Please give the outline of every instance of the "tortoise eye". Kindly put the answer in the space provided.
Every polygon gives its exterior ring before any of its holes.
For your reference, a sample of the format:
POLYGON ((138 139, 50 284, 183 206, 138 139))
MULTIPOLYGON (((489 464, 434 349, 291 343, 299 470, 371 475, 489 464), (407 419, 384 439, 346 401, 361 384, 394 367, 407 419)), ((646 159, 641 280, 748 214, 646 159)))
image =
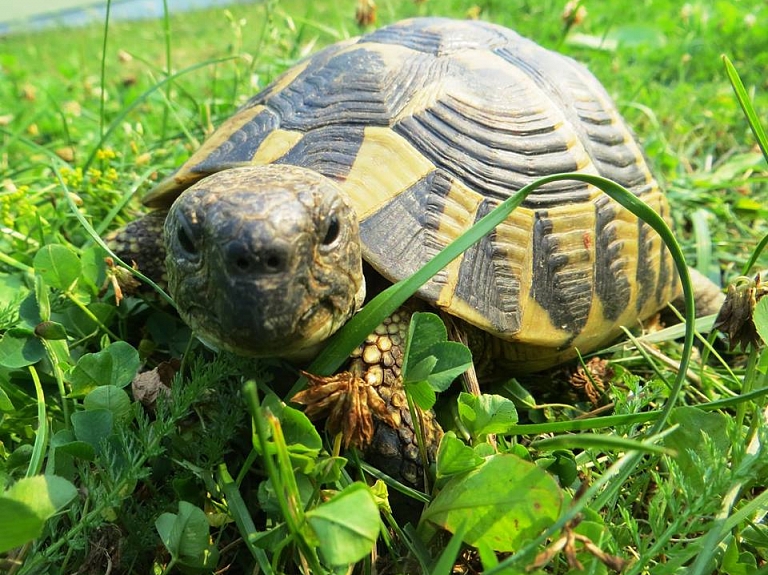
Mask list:
POLYGON ((177 229, 177 241, 181 248, 190 255, 198 255, 198 248, 194 239, 194 237, 186 221, 181 217, 177 229))
POLYGON ((326 233, 325 237, 323 239, 322 243, 324 246, 328 246, 332 244, 338 237, 340 232, 340 224, 338 219, 336 215, 332 214, 329 219, 328 227, 326 233))

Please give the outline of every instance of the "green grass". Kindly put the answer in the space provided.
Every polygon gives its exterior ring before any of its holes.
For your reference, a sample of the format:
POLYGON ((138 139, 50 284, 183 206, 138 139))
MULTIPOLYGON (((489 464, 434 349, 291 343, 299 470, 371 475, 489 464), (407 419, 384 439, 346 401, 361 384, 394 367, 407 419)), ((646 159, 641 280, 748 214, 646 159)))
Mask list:
MULTIPOLYGON (((213 128, 284 69, 319 47, 360 32, 354 20, 354 3, 320 2, 273 2, 176 15, 165 21, 111 23, 105 42, 103 25, 0 38, 0 393, 0 479, 17 490, 0 499, 0 542, 22 546, 0 556, 0 568, 16 573, 71 572, 83 563, 103 573, 109 556, 117 573, 158 571, 181 565, 286 572, 360 560, 359 570, 371 573, 370 545, 381 520, 368 490, 360 490, 358 464, 344 463, 299 414, 280 407, 268 389, 287 390, 297 379, 291 369, 205 354, 170 310, 155 301, 131 297, 119 307, 100 291, 106 280, 101 252, 78 215, 103 234, 141 214, 140 196, 158 179, 180 165, 213 128), (147 412, 127 391, 137 367, 150 368, 190 349, 170 400, 147 412), (27 484, 21 478, 55 476, 70 483, 27 484), (247 378, 258 382, 260 404, 252 386, 242 387, 247 378), (322 544, 330 538, 343 542, 339 551, 322 544), (266 404, 278 419, 260 417, 266 404), (253 439, 249 413, 257 416, 253 439), (7 531, 30 536, 14 541, 7 531)), ((755 573, 768 562, 765 516, 766 437, 762 430, 766 357, 757 347, 741 355, 702 348, 678 400, 691 406, 670 412, 675 429, 652 430, 668 400, 675 375, 669 364, 629 346, 613 352, 612 418, 572 419, 577 410, 553 405, 534 410, 526 391, 511 385, 488 397, 477 403, 464 397, 460 414, 471 445, 451 437, 440 493, 417 531, 384 511, 379 560, 397 571, 446 573, 456 561, 473 561, 491 572, 519 573, 544 550, 543 531, 555 541, 580 509, 582 521, 575 529, 605 552, 628 562, 626 573, 755 573), (478 462, 472 492, 494 493, 495 527, 507 537, 526 513, 524 500, 546 501, 533 528, 513 543, 518 554, 494 556, 492 545, 468 532, 455 498, 468 461, 478 462), (488 429, 498 432, 500 457, 489 457, 488 429), (479 549, 455 559, 461 536, 479 549), (461 534, 452 540, 435 533, 434 522, 461 534), (589 489, 572 502, 580 473, 589 489), (503 430, 477 424, 494 413, 503 430), (524 474, 531 480, 523 486, 506 480, 524 474)), ((688 263, 718 281, 736 277, 768 230, 766 165, 725 73, 721 54, 733 60, 760 117, 768 108, 765 73, 768 62, 767 6, 760 2, 584 2, 588 16, 566 34, 560 2, 430 0, 422 4, 381 0, 378 7, 378 25, 415 15, 465 16, 472 11, 587 63, 617 102, 668 190, 678 239, 688 263)), ((555 554, 542 572, 570 573, 564 554, 555 554)), ((658 348, 671 358, 680 358, 681 344, 667 339, 658 348)), ((606 571, 604 564, 581 551, 577 557, 598 574, 606 571)), ((754 268, 768 268, 764 253, 754 268)))

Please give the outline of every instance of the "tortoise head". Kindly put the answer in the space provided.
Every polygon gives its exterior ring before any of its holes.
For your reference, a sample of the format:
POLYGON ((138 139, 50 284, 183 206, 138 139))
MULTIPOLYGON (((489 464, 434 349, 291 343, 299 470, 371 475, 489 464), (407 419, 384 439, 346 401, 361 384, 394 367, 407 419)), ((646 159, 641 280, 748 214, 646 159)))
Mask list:
POLYGON ((301 357, 313 354, 319 344, 341 327, 360 306, 365 294, 358 224, 355 213, 338 187, 330 180, 308 169, 285 165, 269 165, 228 169, 206 177, 182 193, 172 206, 165 223, 164 236, 169 287, 182 318, 207 345, 242 355, 259 356, 301 357))

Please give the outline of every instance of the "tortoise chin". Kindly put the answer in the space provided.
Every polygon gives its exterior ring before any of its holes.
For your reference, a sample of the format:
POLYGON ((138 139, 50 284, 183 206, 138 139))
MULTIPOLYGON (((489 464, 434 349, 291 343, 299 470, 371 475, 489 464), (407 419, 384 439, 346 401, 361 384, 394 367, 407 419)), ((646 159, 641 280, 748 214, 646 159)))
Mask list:
POLYGON ((174 203, 166 220, 164 232, 169 288, 178 305, 179 313, 207 345, 242 355, 294 357, 308 355, 347 321, 359 306, 364 290, 364 285, 357 220, 342 194, 331 181, 309 170, 284 165, 229 169, 209 176, 185 191, 174 203))

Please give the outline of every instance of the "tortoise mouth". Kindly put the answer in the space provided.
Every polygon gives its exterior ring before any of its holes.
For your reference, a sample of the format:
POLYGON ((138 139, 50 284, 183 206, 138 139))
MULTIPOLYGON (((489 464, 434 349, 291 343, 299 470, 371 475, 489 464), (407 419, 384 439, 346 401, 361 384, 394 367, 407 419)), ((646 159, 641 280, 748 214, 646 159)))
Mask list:
POLYGON ((285 322, 275 322, 271 329, 258 329, 262 324, 257 320, 246 326, 232 326, 226 321, 227 315, 221 317, 217 314, 212 314, 210 309, 199 305, 193 305, 179 312, 185 322, 192 327, 197 338, 208 347, 216 351, 226 351, 246 357, 282 357, 294 359, 301 359, 309 357, 315 353, 318 346, 335 331, 334 321, 330 314, 320 312, 316 309, 308 309, 297 323, 301 326, 293 331, 285 324, 291 324, 290 320, 285 322))

